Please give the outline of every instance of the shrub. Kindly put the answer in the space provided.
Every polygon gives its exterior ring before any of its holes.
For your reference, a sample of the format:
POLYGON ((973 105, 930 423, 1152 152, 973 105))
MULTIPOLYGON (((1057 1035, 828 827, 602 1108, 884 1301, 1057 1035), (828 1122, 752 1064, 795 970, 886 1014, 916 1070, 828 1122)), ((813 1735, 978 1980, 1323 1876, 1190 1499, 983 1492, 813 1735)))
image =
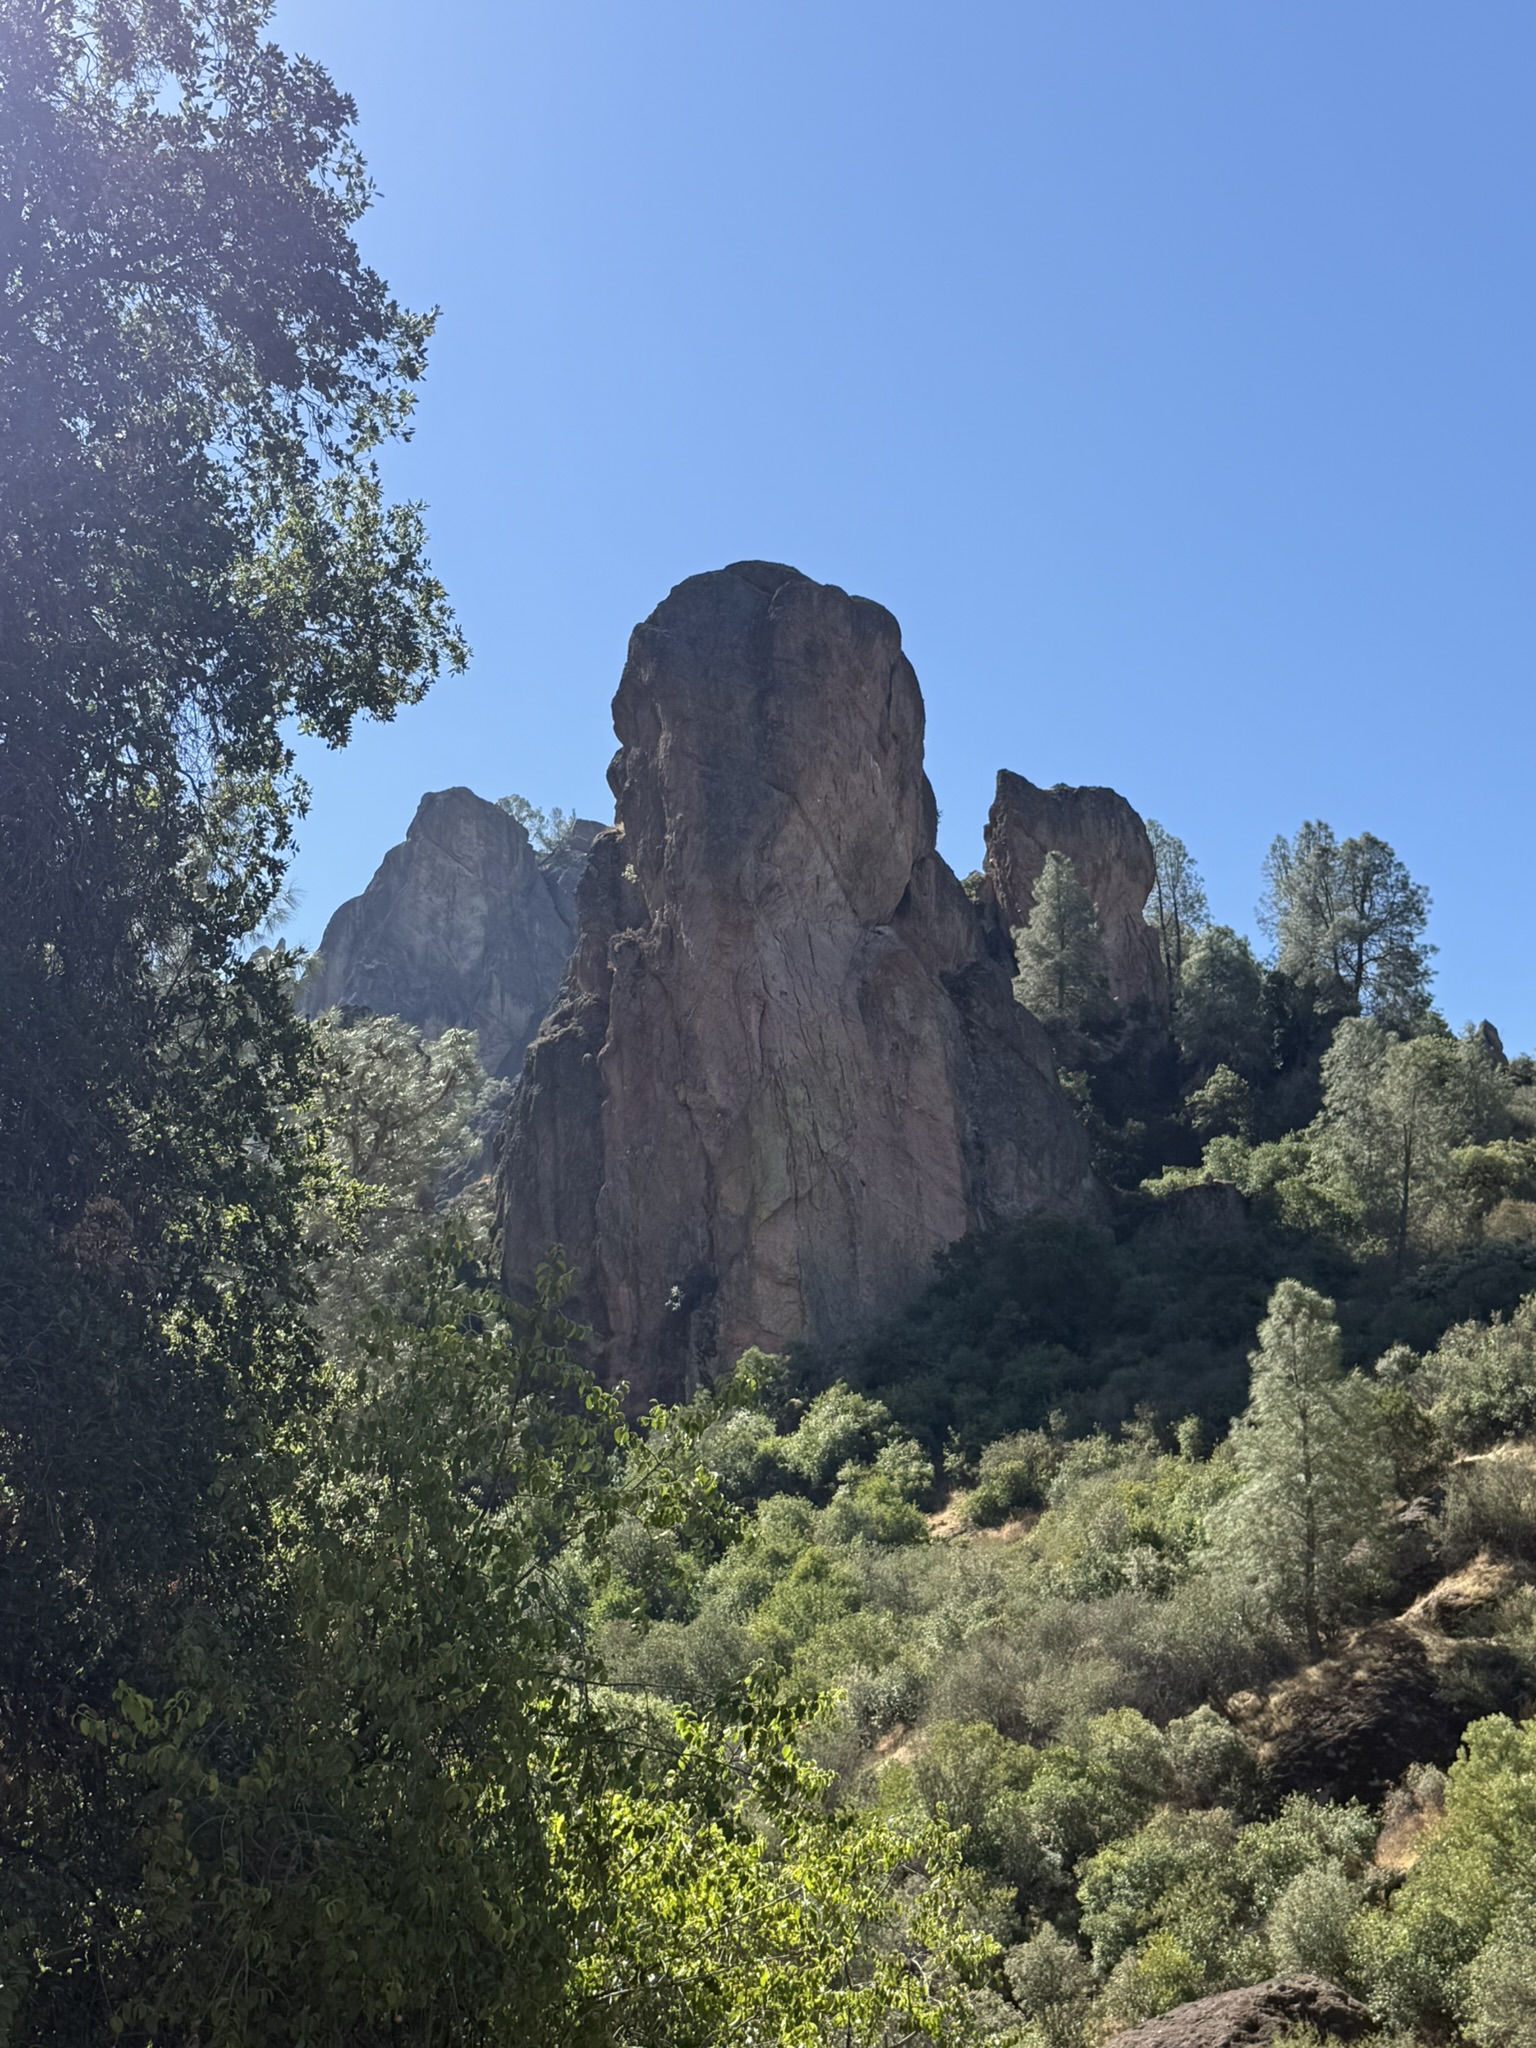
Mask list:
POLYGON ((1166 1919, 1170 1899, 1191 1891, 1222 1899, 1229 1922, 1240 1918, 1240 1885, 1234 1855, 1236 1832, 1229 1814, 1216 1810, 1199 1814, 1158 1813, 1135 1834, 1112 1843, 1090 1859, 1081 1874, 1077 1893, 1083 1910, 1082 1930, 1091 1944, 1095 1967, 1102 1975, 1110 1972, 1166 1919))
POLYGON ((991 1875, 1021 1888, 1040 1877, 1043 1860, 1024 1805, 1039 1762, 1034 1751, 1012 1742, 984 1723, 939 1722, 928 1729, 912 1768, 912 1783, 927 1812, 967 1831, 966 1858, 991 1875))
POLYGON ((1490 2048, 1536 2048, 1536 1926, 1532 1920, 1533 1904, 1527 1901, 1523 1910, 1514 1909, 1473 1961, 1468 1972, 1468 1992, 1465 2016, 1479 2042, 1490 2048))
POLYGON ((1169 1930, 1159 1929, 1138 1949, 1126 1954, 1110 1976, 1104 2000, 1111 2019, 1129 2027, 1202 1995, 1207 1987, 1207 1972, 1202 1963, 1169 1930))
POLYGON ((776 1434, 771 1418, 756 1408, 735 1408, 706 1427, 698 1444, 698 1459, 703 1468, 715 1474, 722 1494, 731 1501, 745 1502, 759 1494, 775 1465, 776 1434))
POLYGON ((895 1546, 927 1542, 928 1530, 925 1515, 903 1495, 897 1484, 878 1471, 866 1471, 861 1478, 840 1484, 822 1518, 821 1533, 825 1541, 842 1544, 859 1543, 895 1546))
POLYGON ((1283 1801, 1277 1818, 1243 1828, 1237 1844, 1238 1865, 1247 1891, 1258 1913, 1266 1913, 1298 1875, 1317 1866, 1342 1868, 1351 1878, 1361 1875, 1372 1859, 1378 1828, 1375 1815, 1359 1801, 1335 1804, 1316 1801, 1294 1793, 1283 1801))
POLYGON ((1045 2048, 1078 2048, 1087 2034, 1093 1991, 1093 1973, 1076 1945, 1046 1923, 1027 1941, 1008 1949, 1004 1959, 1004 1973, 1016 2005, 1037 2027, 1045 2048))
POLYGON ((1361 1902, 1361 1889, 1336 1863, 1314 1864, 1300 1871, 1279 1895, 1267 1917, 1265 1929, 1275 1969, 1307 1971, 1338 1983, 1350 1974, 1349 1926, 1361 1902))
POLYGON ((817 1543, 799 1553, 788 1571, 757 1608, 747 1624, 750 1634, 772 1660, 786 1668, 799 1647, 809 1642, 818 1629, 841 1619, 860 1604, 861 1589, 857 1574, 848 1563, 817 1543))
POLYGON ((963 1514, 976 1527, 997 1527, 1022 1511, 1043 1506, 1046 1490, 1061 1456, 1060 1447, 1041 1431, 1015 1432, 985 1447, 979 1459, 977 1484, 964 1501, 963 1514))
POLYGON ((607 1671, 615 1681, 702 1711, 718 1708, 730 1702, 757 1659, 757 1649, 747 1632, 718 1611, 707 1611, 689 1623, 660 1622, 641 1633, 620 1624, 605 1629, 601 1641, 607 1671))
POLYGON ((1412 1391, 1454 1443, 1469 1449, 1482 1448, 1501 1437, 1536 1427, 1536 1294, 1528 1294, 1508 1316, 1496 1314, 1486 1322, 1462 1322, 1450 1328, 1413 1377, 1412 1391))
POLYGON ((933 1461, 914 1438, 902 1436, 883 1444, 875 1455, 872 1468, 875 1475, 896 1489, 903 1499, 913 1503, 919 1503, 932 1492, 934 1478, 933 1461))
POLYGON ((1444 1815, 1387 1912, 1364 1914, 1356 1929, 1356 1968, 1376 2009, 1391 2022, 1439 2028, 1467 2015, 1478 1996, 1491 2000, 1497 2025, 1519 2018, 1518 2007, 1499 2009, 1518 1948, 1509 1945, 1518 1921, 1518 1902, 1536 1899, 1536 1720, 1517 1725, 1504 1716, 1491 1716, 1468 1728, 1461 1754, 1447 1775, 1444 1815), (1482 1953, 1491 1946, 1494 1954, 1482 1965, 1482 1953))
POLYGON ((790 1495, 775 1495, 762 1502, 734 1545, 706 1576, 703 1597, 737 1619, 745 1619, 769 1594, 813 1539, 817 1513, 808 1502, 790 1495))
POLYGON ((779 1467, 814 1491, 828 1486, 841 1467, 852 1461, 868 1462, 878 1448, 896 1433, 889 1412, 881 1402, 853 1392, 840 1382, 813 1398, 793 1434, 774 1440, 771 1452, 779 1467))
POLYGON ((1512 1449, 1458 1462, 1448 1474, 1441 1541, 1451 1558, 1465 1558, 1486 1546, 1516 1557, 1536 1557, 1536 1460, 1512 1449))
POLYGON ((1164 1748, 1177 1799, 1188 1808, 1244 1805, 1256 1780, 1256 1766, 1251 1752, 1234 1726, 1205 1702, 1193 1712, 1170 1722, 1164 1732, 1164 1748))

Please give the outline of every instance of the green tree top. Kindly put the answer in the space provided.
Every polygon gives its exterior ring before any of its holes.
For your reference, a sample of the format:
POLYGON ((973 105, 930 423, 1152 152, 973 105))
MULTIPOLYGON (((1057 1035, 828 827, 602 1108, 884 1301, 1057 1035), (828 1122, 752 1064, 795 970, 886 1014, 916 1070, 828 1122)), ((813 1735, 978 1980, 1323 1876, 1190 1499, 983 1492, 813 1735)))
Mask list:
POLYGON ((1389 844, 1369 833, 1339 842, 1328 824, 1308 820, 1289 841, 1282 834, 1273 841, 1265 863, 1266 892, 1259 909, 1260 926, 1275 940, 1277 966, 1294 980, 1342 995, 1396 1029, 1413 1028, 1429 1010, 1429 960, 1436 949, 1424 938, 1429 906, 1428 889, 1414 882, 1389 844))
POLYGON ((1146 917, 1158 933, 1160 950, 1170 990, 1177 996, 1181 972, 1192 943, 1209 923, 1209 905, 1203 881, 1185 843, 1154 819, 1147 819, 1146 828, 1155 859, 1154 891, 1146 907, 1146 917))
POLYGON ((1255 1587, 1280 1615, 1298 1625, 1313 1653, 1380 1568, 1391 1473, 1368 1387, 1358 1374, 1345 1376, 1340 1364, 1340 1337, 1331 1302, 1293 1279, 1275 1287, 1251 1362, 1249 1406, 1232 1430, 1232 1447, 1244 1484, 1212 1514, 1216 1558, 1255 1587))
POLYGON ((577 822, 576 816, 557 806, 544 810, 519 794, 513 793, 498 799, 496 804, 523 825, 536 852, 547 854, 557 851, 569 837, 577 822))

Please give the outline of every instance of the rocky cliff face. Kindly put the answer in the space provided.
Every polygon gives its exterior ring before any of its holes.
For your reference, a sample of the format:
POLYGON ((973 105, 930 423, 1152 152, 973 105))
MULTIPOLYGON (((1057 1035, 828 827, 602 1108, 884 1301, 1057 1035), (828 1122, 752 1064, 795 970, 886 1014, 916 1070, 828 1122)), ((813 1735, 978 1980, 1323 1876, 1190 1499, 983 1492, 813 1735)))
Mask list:
POLYGON ((389 851, 364 893, 339 907, 324 930, 318 970, 305 985, 304 1005, 311 1016, 333 1004, 352 1004, 403 1017, 432 1034, 455 1025, 478 1031, 482 1062, 492 1074, 515 1073, 559 986, 574 940, 576 875, 600 826, 583 821, 555 854, 536 856, 524 827, 506 812, 463 787, 425 795, 402 843, 389 851))
POLYGON ((1155 882, 1154 856, 1143 821, 1126 800, 1109 788, 1057 786, 1046 790, 1005 769, 998 774, 996 796, 987 822, 985 872, 999 910, 1010 931, 1027 924, 1033 905, 1033 891, 1049 851, 1065 853, 1094 903, 1104 941, 1110 993, 1119 1003, 1143 1002, 1156 1012, 1166 1011, 1169 993, 1156 939, 1143 914, 1155 882))
POLYGON ((923 705, 895 620, 880 607, 776 565, 746 563, 683 582, 635 633, 615 701, 617 829, 598 840, 579 887, 577 947, 560 998, 526 1063, 503 1150, 501 1193, 508 1284, 521 1291, 550 1244, 559 1241, 582 1274, 578 1309, 596 1325, 610 1376, 629 1379, 638 1397, 674 1395, 751 1343, 777 1348, 796 1335, 830 1336, 913 1289, 935 1250, 984 1222, 1086 1206, 1092 1190, 1082 1133, 1057 1085, 1044 1035, 1011 998, 1009 963, 935 849, 936 808, 923 769, 923 705))

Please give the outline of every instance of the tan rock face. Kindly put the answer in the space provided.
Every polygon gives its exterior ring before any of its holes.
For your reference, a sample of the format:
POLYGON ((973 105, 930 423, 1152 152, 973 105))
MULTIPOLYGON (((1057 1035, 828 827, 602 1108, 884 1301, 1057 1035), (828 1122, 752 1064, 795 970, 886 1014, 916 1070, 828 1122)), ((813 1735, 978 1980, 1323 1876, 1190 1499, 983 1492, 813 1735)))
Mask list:
POLYGON ((1156 1012, 1167 1011, 1166 980, 1154 933, 1143 916, 1156 879, 1154 856, 1143 821, 1127 801, 1112 789, 1091 787, 1041 788, 1009 770, 1002 770, 987 826, 985 870, 1002 917, 1011 931, 1028 923, 1034 890, 1049 851, 1065 853, 1095 905, 1104 942, 1110 992, 1119 1003, 1143 1002, 1156 1012))
POLYGON ((578 894, 578 946, 559 1001, 529 1055, 502 1154, 502 1204, 508 1283, 520 1289, 554 1240, 582 1270, 579 1308, 597 1327, 610 1377, 630 1379, 637 1396, 674 1395, 746 1346, 834 1334, 915 1288, 933 1252, 982 1222, 1086 1206, 1092 1192, 1082 1134, 1056 1084, 1044 1035, 1011 999, 1008 965, 934 846, 936 811, 922 765, 923 706, 895 621, 884 609, 775 565, 749 563, 684 582, 635 633, 613 709, 620 750, 610 771, 620 825, 595 846, 578 894))
POLYGON ((600 827, 579 823, 566 846, 550 857, 536 856, 523 825, 496 805, 461 787, 424 796, 402 844, 390 849, 364 893, 340 906, 325 928, 317 973, 306 984, 303 1003, 311 1016, 336 1003, 403 1017, 433 1035, 453 1025, 477 1031, 483 1065, 493 1074, 515 1073, 559 986, 574 940, 575 872, 600 827))

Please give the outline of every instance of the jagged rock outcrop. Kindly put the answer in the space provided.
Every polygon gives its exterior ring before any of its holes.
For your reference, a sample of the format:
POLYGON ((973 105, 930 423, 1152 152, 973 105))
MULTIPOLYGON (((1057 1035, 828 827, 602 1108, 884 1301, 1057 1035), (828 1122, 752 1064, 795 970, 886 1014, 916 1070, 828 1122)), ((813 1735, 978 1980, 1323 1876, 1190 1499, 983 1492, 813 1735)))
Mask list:
POLYGON ((629 1379, 637 1398, 676 1394, 748 1345, 834 1335, 916 1287, 933 1252, 977 1225, 1038 1210, 1077 1211, 1093 1200, 1083 1134, 1057 1084, 1043 1032, 1011 998, 1009 962, 935 848, 936 807, 923 768, 923 703, 895 621, 884 609, 777 565, 745 563, 683 582, 634 633, 615 703, 617 829, 597 840, 578 891, 578 943, 559 1002, 529 1054, 502 1149, 501 1200, 508 1284, 520 1291, 555 1241, 581 1270, 578 1310, 597 1328, 609 1377, 629 1379))
POLYGON ((457 1025, 478 1032, 482 1062, 491 1074, 515 1073, 560 984, 574 941, 576 876, 601 826, 583 820, 551 855, 537 856, 522 825, 504 810, 463 787, 424 795, 404 842, 389 851, 363 894, 341 905, 324 929, 318 966, 303 986, 304 1007, 310 1016, 333 1004, 356 1005, 381 1014, 399 1015, 432 1034, 457 1025))
POLYGON ((1105 2048, 1258 2048, 1306 2025, 1325 2037, 1353 2041, 1376 2030, 1370 2010, 1337 1986, 1311 1975, 1295 1975, 1216 1994, 1180 2006, 1111 2037, 1105 2048))
POLYGON ((1035 888, 1049 851, 1065 853, 1094 903, 1104 944, 1109 991, 1118 1003, 1143 1003, 1155 1012, 1166 1012, 1169 992, 1156 938, 1143 913, 1155 883, 1155 860, 1143 820, 1123 797, 1109 788, 1057 786, 1045 789, 1006 769, 998 773, 996 794, 986 827, 985 874, 1003 921, 1011 931, 1029 923, 1035 888))

